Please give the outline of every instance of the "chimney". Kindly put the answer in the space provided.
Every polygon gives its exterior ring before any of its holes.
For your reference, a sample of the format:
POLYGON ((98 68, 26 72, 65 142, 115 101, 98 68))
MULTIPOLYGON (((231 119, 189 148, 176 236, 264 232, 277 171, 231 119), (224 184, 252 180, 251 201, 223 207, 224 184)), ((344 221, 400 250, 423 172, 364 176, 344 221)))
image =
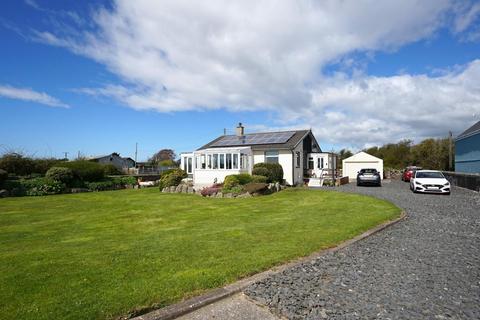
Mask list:
POLYGON ((237 127, 236 128, 236 134, 239 138, 240 137, 244 136, 244 126, 243 128, 242 123, 239 123, 237 127))

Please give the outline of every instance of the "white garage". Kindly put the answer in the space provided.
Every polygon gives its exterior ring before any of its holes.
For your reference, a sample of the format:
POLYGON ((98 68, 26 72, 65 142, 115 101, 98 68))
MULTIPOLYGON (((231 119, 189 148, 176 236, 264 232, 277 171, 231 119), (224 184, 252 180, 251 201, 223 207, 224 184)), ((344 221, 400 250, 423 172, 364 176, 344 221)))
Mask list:
POLYGON ((343 176, 348 176, 349 180, 356 179, 358 171, 362 169, 369 168, 373 168, 380 172, 380 176, 383 180, 383 160, 379 158, 373 156, 367 153, 362 151, 342 161, 343 176))

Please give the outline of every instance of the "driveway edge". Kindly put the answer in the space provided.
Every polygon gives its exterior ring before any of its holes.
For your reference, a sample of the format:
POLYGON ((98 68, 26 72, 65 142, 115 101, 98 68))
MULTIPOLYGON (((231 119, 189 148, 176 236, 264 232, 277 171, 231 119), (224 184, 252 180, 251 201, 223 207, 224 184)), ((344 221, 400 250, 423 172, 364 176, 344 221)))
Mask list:
POLYGON ((299 264, 315 259, 328 253, 335 252, 373 235, 405 219, 407 215, 403 209, 399 217, 394 220, 389 220, 351 239, 345 241, 334 247, 322 250, 305 257, 299 258, 287 263, 270 269, 246 278, 240 280, 220 288, 213 289, 203 294, 160 309, 155 310, 142 315, 130 319, 134 320, 171 320, 201 308, 202 307, 231 296, 242 291, 247 287, 252 284, 275 274, 280 273, 287 269, 299 264))

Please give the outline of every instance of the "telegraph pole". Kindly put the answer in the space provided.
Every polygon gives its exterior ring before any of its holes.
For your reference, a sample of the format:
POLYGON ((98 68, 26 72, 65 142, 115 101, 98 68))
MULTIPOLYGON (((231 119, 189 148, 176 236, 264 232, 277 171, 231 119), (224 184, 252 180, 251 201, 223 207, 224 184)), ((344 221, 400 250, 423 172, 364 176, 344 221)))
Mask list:
POLYGON ((453 146, 452 139, 452 131, 449 131, 449 165, 449 171, 452 171, 453 169, 453 155, 452 144, 453 146))
POLYGON ((136 143, 135 152, 135 166, 137 162, 138 147, 138 143, 136 143))

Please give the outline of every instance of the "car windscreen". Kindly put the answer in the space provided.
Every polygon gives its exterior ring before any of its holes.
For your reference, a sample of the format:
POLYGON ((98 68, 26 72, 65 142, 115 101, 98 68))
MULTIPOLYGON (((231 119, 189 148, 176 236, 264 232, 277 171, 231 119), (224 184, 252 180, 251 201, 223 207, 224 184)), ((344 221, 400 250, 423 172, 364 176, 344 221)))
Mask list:
POLYGON ((416 178, 444 178, 443 174, 440 172, 417 172, 416 174, 416 178))
POLYGON ((369 173, 373 174, 377 172, 377 170, 375 169, 361 169, 360 172, 361 174, 365 173, 369 173))

